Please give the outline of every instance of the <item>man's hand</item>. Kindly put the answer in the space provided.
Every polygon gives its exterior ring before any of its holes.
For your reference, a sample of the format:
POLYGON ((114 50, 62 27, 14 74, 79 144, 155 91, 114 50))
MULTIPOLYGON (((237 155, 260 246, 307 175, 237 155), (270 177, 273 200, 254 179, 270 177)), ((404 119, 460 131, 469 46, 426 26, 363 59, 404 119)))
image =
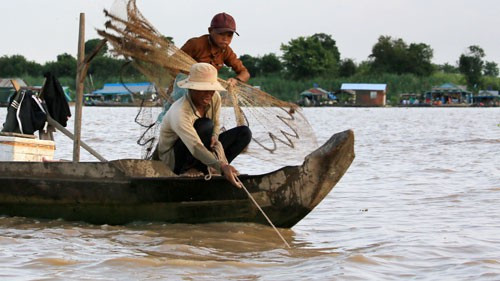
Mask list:
POLYGON ((237 177, 239 174, 239 172, 232 166, 228 164, 222 164, 221 167, 223 174, 228 181, 235 186, 239 188, 241 188, 241 187, 237 179, 237 177))
POLYGON ((229 78, 227 79, 228 85, 228 87, 230 88, 234 87, 237 83, 239 81, 235 78, 229 78))
POLYGON ((212 136, 211 140, 210 147, 211 148, 213 149, 216 145, 218 140, 216 136, 212 136))

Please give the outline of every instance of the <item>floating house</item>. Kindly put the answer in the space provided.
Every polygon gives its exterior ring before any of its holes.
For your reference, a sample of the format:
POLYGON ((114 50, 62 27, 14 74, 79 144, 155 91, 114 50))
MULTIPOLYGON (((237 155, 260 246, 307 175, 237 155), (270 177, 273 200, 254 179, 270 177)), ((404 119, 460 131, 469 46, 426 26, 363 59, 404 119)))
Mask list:
POLYGON ((341 91, 349 92, 355 95, 355 100, 354 105, 361 106, 386 106, 387 84, 381 84, 359 83, 343 83, 341 86, 341 91))
POLYGON ((403 93, 399 95, 399 105, 402 106, 421 106, 421 95, 416 93, 403 93))
POLYGON ((447 105, 448 106, 467 106, 472 104, 473 100, 473 96, 471 92, 467 91, 465 86, 457 85, 450 83, 446 83, 439 86, 434 87, 428 92, 424 93, 424 103, 437 106, 447 105))
POLYGON ((19 78, 0 78, 0 106, 7 106, 10 96, 14 94, 16 92, 15 91, 11 83, 11 80, 16 80, 21 87, 27 87, 27 85, 25 81, 19 78))
POLYGON ((151 101, 156 99, 156 89, 154 84, 147 82, 142 82, 138 83, 106 83, 103 88, 84 95, 84 101, 85 105, 96 106, 138 106, 141 100, 146 100, 151 101))
POLYGON ((500 106, 500 96, 499 91, 491 90, 480 90, 478 94, 474 96, 473 97, 473 104, 479 106, 500 106))
POLYGON ((351 91, 341 91, 336 92, 335 95, 337 103, 336 104, 340 106, 351 106, 355 105, 355 99, 356 101, 355 94, 355 93, 351 91))
POLYGON ((321 105, 322 102, 325 101, 329 100, 329 94, 332 94, 331 93, 323 89, 318 87, 314 87, 307 90, 303 91, 300 95, 299 105, 304 106, 317 106, 321 105))

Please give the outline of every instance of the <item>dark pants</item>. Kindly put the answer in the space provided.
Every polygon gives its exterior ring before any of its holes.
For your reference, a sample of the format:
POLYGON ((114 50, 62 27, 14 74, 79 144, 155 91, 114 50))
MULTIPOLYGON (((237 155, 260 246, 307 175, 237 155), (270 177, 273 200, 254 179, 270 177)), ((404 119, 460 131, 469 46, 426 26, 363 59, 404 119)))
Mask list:
MULTIPOLYGON (((222 143, 227 160, 231 163, 234 158, 235 158, 247 147, 251 140, 252 136, 250 129, 246 126, 240 126, 231 129, 220 134, 218 140, 222 143)), ((203 172, 207 172, 207 167, 202 162, 195 158, 193 156, 189 151, 181 139, 178 139, 174 145, 175 165, 173 173, 180 174, 192 168, 196 169, 203 172)), ((214 124, 212 120, 207 118, 200 118, 195 121, 194 126, 195 129, 202 142, 207 149, 211 151, 210 147, 214 124)))

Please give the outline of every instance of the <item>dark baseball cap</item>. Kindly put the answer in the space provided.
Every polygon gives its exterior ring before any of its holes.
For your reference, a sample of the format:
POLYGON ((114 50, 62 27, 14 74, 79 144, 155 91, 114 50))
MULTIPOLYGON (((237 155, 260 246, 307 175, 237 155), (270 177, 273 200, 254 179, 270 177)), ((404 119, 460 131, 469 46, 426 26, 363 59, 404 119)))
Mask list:
POLYGON ((210 26, 215 32, 220 33, 226 32, 228 31, 236 33, 239 37, 239 35, 236 31, 236 24, 234 19, 231 15, 224 13, 217 13, 213 18, 211 22, 210 26))

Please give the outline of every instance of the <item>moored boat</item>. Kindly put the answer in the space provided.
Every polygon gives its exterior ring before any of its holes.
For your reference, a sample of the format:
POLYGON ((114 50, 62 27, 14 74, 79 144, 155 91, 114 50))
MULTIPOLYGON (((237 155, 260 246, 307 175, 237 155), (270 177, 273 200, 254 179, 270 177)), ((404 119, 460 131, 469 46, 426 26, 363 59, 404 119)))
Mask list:
MULTIPOLYGON (((192 178, 175 176, 159 161, 123 159, 106 162, 0 162, 0 215, 33 217, 37 218, 75 220, 98 224, 124 224, 135 221, 160 221, 170 223, 201 223, 225 221, 236 222, 251 222, 267 224, 266 220, 249 199, 245 191, 232 186, 224 177, 218 176, 206 181, 202 178, 192 178)), ((291 227, 301 220, 319 204, 342 177, 354 159, 354 133, 350 130, 333 135, 325 144, 308 155, 301 166, 287 166, 270 173, 259 175, 241 175, 240 179, 274 224, 278 227, 291 227)))

